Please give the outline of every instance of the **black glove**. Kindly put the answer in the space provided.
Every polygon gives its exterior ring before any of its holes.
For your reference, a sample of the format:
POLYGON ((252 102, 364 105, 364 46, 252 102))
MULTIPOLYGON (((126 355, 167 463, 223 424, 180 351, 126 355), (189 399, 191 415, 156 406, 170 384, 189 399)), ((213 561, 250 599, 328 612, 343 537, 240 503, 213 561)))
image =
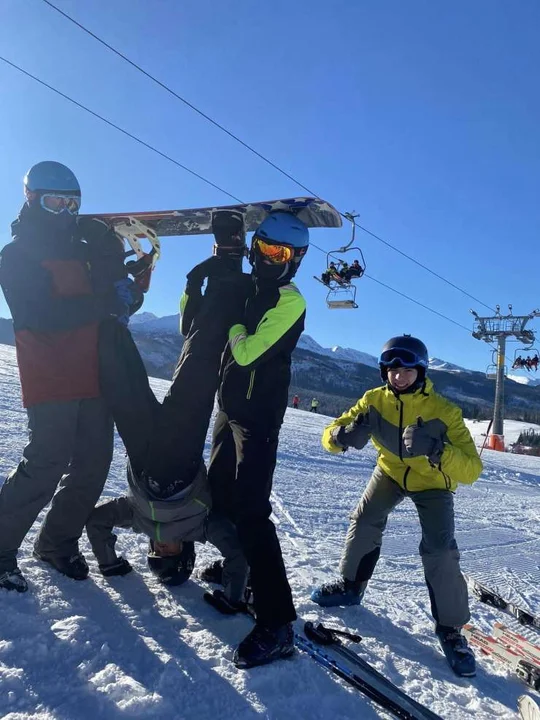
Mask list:
POLYGON ((128 561, 124 558, 120 556, 116 562, 111 564, 105 565, 99 565, 99 569, 103 576, 107 577, 118 576, 122 576, 127 574, 131 572, 133 568, 128 561))
POLYGON ((407 426, 403 431, 402 440, 409 455, 414 457, 419 456, 426 456, 432 464, 437 465, 440 461, 441 456, 444 450, 444 441, 440 431, 435 429, 430 429, 430 426, 426 426, 422 418, 418 416, 416 424, 407 426))
POLYGON ((210 278, 223 276, 228 270, 227 262, 217 256, 212 256, 195 266, 187 275, 187 280, 188 286, 201 288, 206 278, 210 278))
POLYGON ((346 426, 340 426, 333 429, 331 434, 333 443, 340 446, 345 450, 350 447, 361 450, 366 445, 370 437, 371 431, 368 417, 360 413, 353 422, 346 426))

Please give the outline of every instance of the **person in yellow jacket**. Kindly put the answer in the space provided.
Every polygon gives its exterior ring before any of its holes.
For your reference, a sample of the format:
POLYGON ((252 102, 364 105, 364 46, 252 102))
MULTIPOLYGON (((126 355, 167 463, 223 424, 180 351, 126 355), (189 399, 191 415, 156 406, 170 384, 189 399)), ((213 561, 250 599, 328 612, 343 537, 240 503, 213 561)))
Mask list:
POLYGON ((378 452, 377 467, 351 519, 340 568, 342 578, 313 590, 311 598, 321 606, 352 605, 360 603, 380 555, 383 534, 389 513, 408 496, 415 504, 422 529, 422 540, 419 547, 438 637, 449 663, 457 674, 470 676, 475 674, 475 659, 459 629, 470 619, 466 584, 459 567, 459 553, 454 534, 453 494, 459 483, 472 484, 481 475, 482 463, 458 406, 435 392, 432 382, 425 376, 429 361, 427 349, 423 342, 409 335, 389 339, 383 348, 379 361, 384 386, 367 391, 357 404, 323 430, 322 445, 330 452, 339 453, 351 448, 362 449, 370 439, 378 452))

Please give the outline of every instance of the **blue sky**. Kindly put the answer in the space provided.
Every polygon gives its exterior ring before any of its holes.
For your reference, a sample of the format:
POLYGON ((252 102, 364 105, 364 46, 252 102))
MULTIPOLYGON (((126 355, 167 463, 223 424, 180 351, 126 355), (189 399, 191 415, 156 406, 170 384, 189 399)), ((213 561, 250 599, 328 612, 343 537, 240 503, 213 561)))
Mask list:
MULTIPOLYGON (((458 0, 448 3, 414 0, 370 1, 274 0, 271 4, 242 0, 220 3, 210 0, 90 0, 55 0, 59 6, 340 209, 360 212, 363 225, 490 305, 512 303, 517 314, 540 306, 538 288, 540 204, 540 94, 538 90, 540 4, 535 0, 458 0)), ((39 0, 4 0, 0 5, 0 45, 4 56, 248 202, 305 193, 141 75, 39 0)), ((22 177, 29 166, 43 159, 56 159, 70 166, 80 178, 84 212, 150 210, 228 204, 228 198, 0 62, 1 115, 0 244, 9 241, 9 226, 22 204, 22 177)), ((312 247, 296 279, 308 302, 307 330, 320 344, 350 346, 375 354, 389 336, 408 331, 425 339, 431 354, 470 367, 482 369, 490 362, 490 349, 463 330, 367 279, 358 282, 357 311, 327 311, 324 289, 311 278, 325 267, 325 256, 312 247)), ((358 233, 370 275, 469 327, 469 308, 489 312, 364 233, 358 233)), ((186 270, 210 253, 211 237, 164 239, 163 255, 144 308, 160 315, 176 312, 186 270)), ((312 230, 312 241, 328 250, 348 242, 348 230, 312 230)), ((9 314, 2 298, 0 316, 9 314)))

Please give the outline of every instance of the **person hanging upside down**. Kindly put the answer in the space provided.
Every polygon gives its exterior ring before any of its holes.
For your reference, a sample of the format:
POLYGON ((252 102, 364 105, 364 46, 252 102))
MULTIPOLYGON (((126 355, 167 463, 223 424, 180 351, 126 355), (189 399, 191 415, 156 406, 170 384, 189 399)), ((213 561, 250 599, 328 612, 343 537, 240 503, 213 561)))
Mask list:
POLYGON ((153 573, 166 585, 179 585, 190 577, 194 560, 193 541, 213 543, 224 555, 224 592, 204 597, 220 610, 229 614, 241 610, 247 572, 247 565, 233 525, 228 519, 211 509, 211 495, 203 456, 204 444, 218 383, 220 359, 229 329, 242 316, 246 297, 251 289, 251 278, 241 272, 244 243, 243 218, 239 213, 214 215, 213 230, 218 241, 218 254, 188 272, 186 290, 181 300, 182 328, 185 340, 169 391, 161 405, 154 396, 141 358, 129 331, 119 323, 103 322, 100 327, 99 350, 101 388, 127 452, 127 476, 129 492, 126 496, 106 500, 94 509, 87 521, 87 534, 103 576, 123 575, 131 571, 129 563, 115 552, 115 527, 131 528, 150 537, 148 564, 153 573), (221 246, 234 244, 238 246, 236 254, 219 252, 221 246), (206 277, 208 281, 204 296, 200 289, 206 277))

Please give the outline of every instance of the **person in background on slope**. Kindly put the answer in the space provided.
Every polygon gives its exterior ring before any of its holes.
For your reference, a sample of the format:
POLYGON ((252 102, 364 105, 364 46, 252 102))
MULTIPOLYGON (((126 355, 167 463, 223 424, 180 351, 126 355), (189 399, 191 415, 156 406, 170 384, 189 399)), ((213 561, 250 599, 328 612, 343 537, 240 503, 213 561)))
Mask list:
POLYGON ((299 405, 300 399, 298 395, 296 395, 293 397, 292 404, 294 409, 298 409, 299 405))
POLYGON ((319 401, 317 398, 313 398, 311 401, 310 410, 311 412, 316 413, 318 412, 319 401))
POLYGON ((181 300, 181 329, 185 339, 170 388, 163 402, 159 403, 152 392, 140 354, 129 332, 116 323, 104 322, 100 328, 100 378, 103 394, 110 408, 127 453, 128 495, 106 500, 95 508, 87 521, 87 533, 102 574, 108 576, 128 574, 132 568, 125 559, 116 555, 114 527, 131 528, 150 537, 148 565, 161 583, 168 585, 181 585, 191 576, 195 557, 193 541, 212 542, 225 556, 223 571, 225 591, 203 597, 224 614, 242 611, 247 569, 234 526, 230 521, 211 511, 211 496, 202 453, 219 380, 220 361, 231 325, 242 316, 247 295, 251 290, 251 278, 240 271, 246 242, 242 214, 224 210, 213 215, 212 227, 216 240, 216 254, 188 272, 186 289, 181 300), (201 291, 204 279, 208 280, 204 296, 201 291))
MULTIPOLYGON (((98 322, 107 317, 121 317, 126 321, 130 310, 119 297, 112 282, 103 282, 106 274, 102 259, 94 258, 88 235, 94 232, 92 223, 77 224, 81 195, 79 184, 71 170, 58 162, 44 161, 32 167, 24 178, 25 202, 18 218, 12 225, 13 240, 2 249, 0 259, 0 283, 13 318, 23 403, 28 415, 29 440, 17 469, 8 476, 0 491, 0 588, 22 592, 29 588, 17 565, 18 548, 41 510, 52 500, 52 504, 35 541, 34 555, 69 577, 80 581, 88 577, 88 566, 79 551, 78 542, 88 516, 100 495, 107 477, 113 450, 113 420, 100 394, 98 378, 98 322)), ((123 268, 123 249, 113 232, 109 239, 123 268)))
POLYGON ((458 547, 454 535, 453 494, 459 483, 470 484, 477 480, 482 470, 482 464, 471 436, 456 405, 434 391, 432 382, 427 378, 428 352, 423 342, 409 335, 391 338, 384 346, 378 361, 384 386, 367 391, 357 404, 327 427, 322 436, 323 446, 330 452, 339 453, 351 448, 362 449, 370 438, 378 452, 377 464, 367 488, 351 518, 340 568, 342 578, 312 591, 312 600, 323 607, 360 604, 379 557, 388 514, 407 497, 415 504, 422 529, 422 540, 419 547, 438 637, 449 663, 458 675, 472 676, 475 672, 475 659, 459 629, 470 619, 466 582, 460 572, 458 547))
POLYGON ((276 529, 270 518, 271 510, 270 497, 280 429, 288 402, 288 392, 291 376, 291 356, 304 327, 305 300, 292 281, 308 248, 309 236, 306 225, 289 212, 275 212, 268 216, 253 235, 249 259, 253 269, 254 291, 246 303, 244 320, 230 328, 229 341, 222 361, 221 382, 218 394, 219 410, 215 421, 208 472, 214 508, 233 521, 250 568, 256 625, 233 653, 236 667, 245 668, 270 662, 294 653, 292 622, 296 616, 276 529))

